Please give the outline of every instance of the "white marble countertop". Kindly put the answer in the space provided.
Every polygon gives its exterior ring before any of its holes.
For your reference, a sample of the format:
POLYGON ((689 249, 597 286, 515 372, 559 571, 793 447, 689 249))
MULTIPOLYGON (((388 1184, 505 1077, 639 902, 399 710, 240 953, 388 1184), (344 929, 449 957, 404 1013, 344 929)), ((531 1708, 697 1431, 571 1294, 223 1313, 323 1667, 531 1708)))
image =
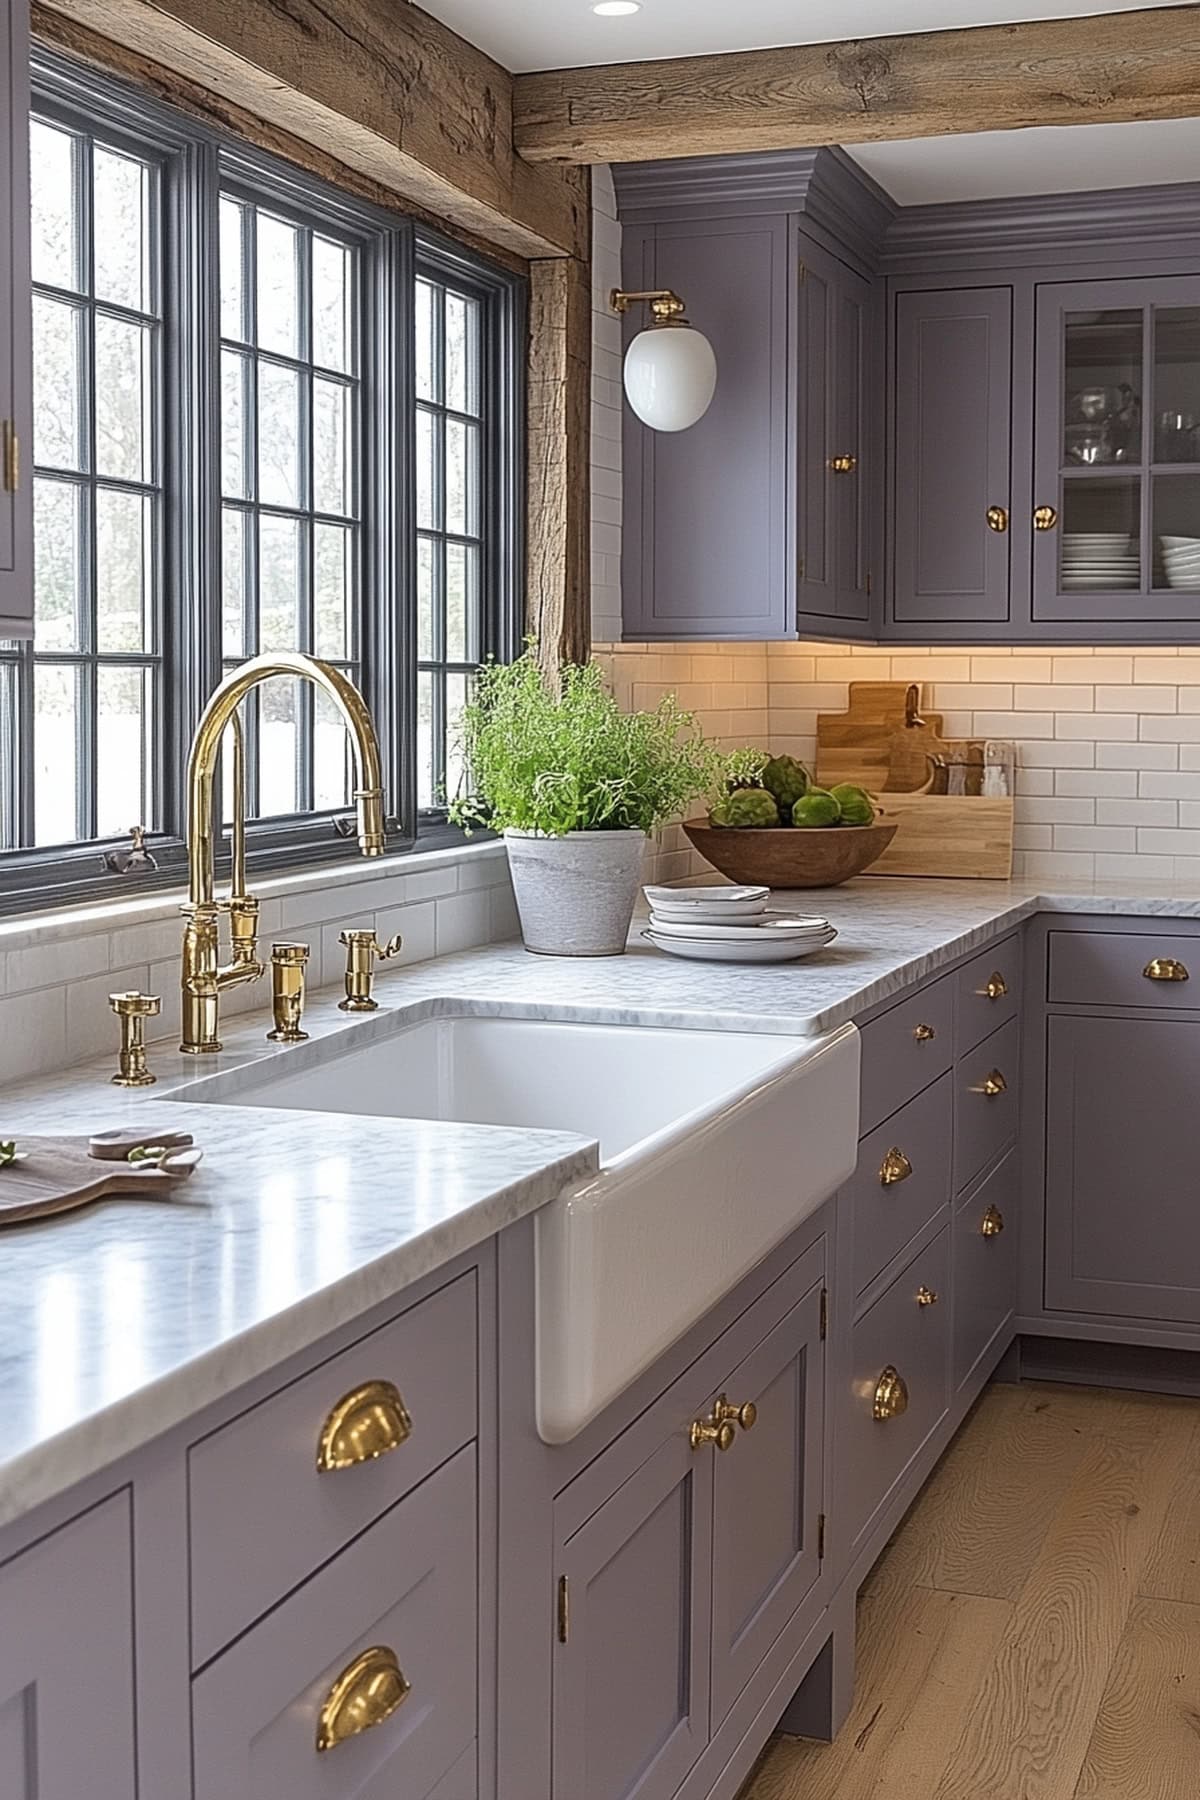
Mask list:
MULTIPOLYGON (((130 1095, 108 1085, 112 1059, 6 1089, 0 1134, 89 1131, 143 1120, 149 1107, 160 1123, 194 1131, 206 1159, 179 1199, 112 1202, 0 1235, 0 1526, 126 1455, 540 1206, 596 1167, 596 1144, 562 1133, 181 1103, 170 1092, 202 1071, 163 1043, 152 1050, 160 1086, 130 1095)), ((635 923, 630 955, 594 962, 532 957, 515 944, 485 947, 395 972, 378 983, 382 1012, 355 1020, 336 1010, 333 992, 311 1000, 305 1058, 333 1054, 347 1034, 369 1035, 397 1015, 457 1011, 802 1034, 829 1031, 1041 911, 1200 918, 1200 898, 1181 889, 1143 885, 1049 894, 1034 884, 866 879, 822 893, 781 896, 782 903, 828 915, 841 932, 837 943, 817 958, 778 967, 711 965, 669 958, 644 944, 635 923)), ((207 1075, 296 1052, 264 1043, 262 1016, 230 1020, 224 1053, 203 1063, 207 1075)))

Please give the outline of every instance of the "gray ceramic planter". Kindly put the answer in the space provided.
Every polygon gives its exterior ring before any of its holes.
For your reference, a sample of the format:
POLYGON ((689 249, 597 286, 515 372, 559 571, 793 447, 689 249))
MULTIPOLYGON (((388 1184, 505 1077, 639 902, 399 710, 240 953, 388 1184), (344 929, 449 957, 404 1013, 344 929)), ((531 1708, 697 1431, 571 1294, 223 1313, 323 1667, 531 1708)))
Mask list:
POLYGON ((516 831, 504 832, 525 947, 536 954, 567 956, 606 956, 624 953, 639 885, 646 837, 640 830, 572 832, 558 838, 516 831))

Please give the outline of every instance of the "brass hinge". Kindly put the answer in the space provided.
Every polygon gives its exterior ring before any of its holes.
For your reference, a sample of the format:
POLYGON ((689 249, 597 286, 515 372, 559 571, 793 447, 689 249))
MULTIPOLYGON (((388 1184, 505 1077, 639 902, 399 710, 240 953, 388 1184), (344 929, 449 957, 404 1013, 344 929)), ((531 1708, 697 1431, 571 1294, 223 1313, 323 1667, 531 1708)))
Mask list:
POLYGON ((799 558, 797 562, 797 579, 802 581, 804 578, 805 563, 803 558, 799 558))
POLYGON ((567 1644, 569 1637, 569 1583, 567 1575, 562 1575, 558 1582, 557 1617, 558 1641, 563 1644, 567 1644))
POLYGON ((823 1287, 820 1298, 820 1338, 822 1342, 827 1338, 829 1313, 829 1302, 828 1289, 823 1287))
POLYGON ((804 261, 798 262, 798 279, 800 283, 805 283, 807 276, 807 269, 804 261))
POLYGON ((872 578, 872 572, 869 568, 866 572, 865 583, 865 592, 869 598, 872 594, 873 581, 872 578))
POLYGON ((6 420, 3 425, 3 484, 5 491, 16 494, 20 485, 20 442, 13 420, 6 420))
POLYGON ((822 1512, 818 1517, 817 1544, 818 1560, 824 1560, 825 1554, 826 1528, 826 1515, 822 1512))

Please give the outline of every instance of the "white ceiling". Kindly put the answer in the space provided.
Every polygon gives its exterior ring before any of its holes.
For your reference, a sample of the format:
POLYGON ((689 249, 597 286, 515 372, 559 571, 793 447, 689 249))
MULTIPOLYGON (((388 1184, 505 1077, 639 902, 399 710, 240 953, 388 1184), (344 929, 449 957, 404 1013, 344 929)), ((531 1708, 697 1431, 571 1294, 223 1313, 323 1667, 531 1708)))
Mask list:
POLYGON ((1168 121, 1033 128, 846 147, 850 155, 902 206, 1033 194, 1088 191, 1128 186, 1200 181, 1200 117, 1168 121))
POLYGON ((590 0, 421 0, 422 6, 514 72, 883 35, 1044 18, 1076 17, 1155 6, 1165 0, 1010 0, 903 0, 812 0, 666 0, 642 0, 637 15, 600 18, 592 13, 590 0))

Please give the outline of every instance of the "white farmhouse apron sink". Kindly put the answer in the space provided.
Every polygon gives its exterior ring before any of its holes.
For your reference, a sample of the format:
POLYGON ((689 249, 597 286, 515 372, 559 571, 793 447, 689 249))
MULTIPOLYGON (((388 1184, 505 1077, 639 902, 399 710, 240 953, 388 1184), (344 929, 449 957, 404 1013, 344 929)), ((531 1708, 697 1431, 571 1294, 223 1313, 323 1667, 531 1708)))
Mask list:
POLYGON ((577 1433, 843 1183, 855 1166, 859 1116, 859 1034, 852 1024, 817 1038, 452 1013, 411 1022, 401 1012, 390 1032, 377 1017, 365 1043, 349 1030, 333 1055, 329 1039, 175 1091, 180 1100, 558 1130, 599 1140, 601 1169, 536 1213, 537 1419, 544 1440, 561 1443, 577 1433))

